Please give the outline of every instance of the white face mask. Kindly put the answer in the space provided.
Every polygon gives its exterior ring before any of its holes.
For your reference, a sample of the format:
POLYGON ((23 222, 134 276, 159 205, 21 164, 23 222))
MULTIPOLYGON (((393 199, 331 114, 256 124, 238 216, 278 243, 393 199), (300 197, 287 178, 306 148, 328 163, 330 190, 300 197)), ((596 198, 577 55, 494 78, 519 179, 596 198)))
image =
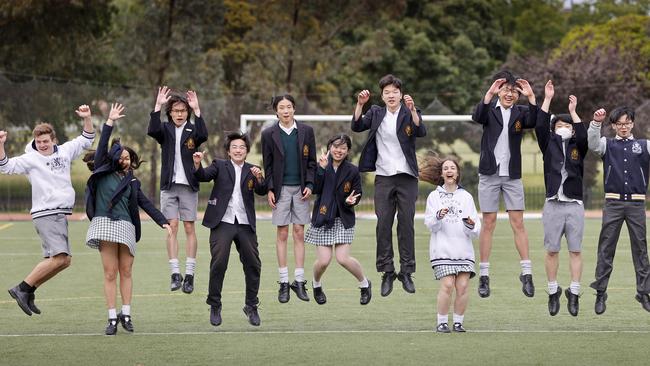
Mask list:
POLYGON ((565 127, 560 127, 555 130, 555 133, 561 136, 563 140, 565 140, 571 138, 573 133, 572 129, 565 127))

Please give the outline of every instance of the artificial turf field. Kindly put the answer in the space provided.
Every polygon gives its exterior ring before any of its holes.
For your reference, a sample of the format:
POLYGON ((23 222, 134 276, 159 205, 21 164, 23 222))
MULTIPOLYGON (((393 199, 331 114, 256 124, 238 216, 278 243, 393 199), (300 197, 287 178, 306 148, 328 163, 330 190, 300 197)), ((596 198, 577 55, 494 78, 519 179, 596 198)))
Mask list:
MULTIPOLYGON (((36 302, 44 313, 27 317, 5 290, 22 280, 41 255, 40 242, 31 222, 0 222, 0 284, 4 295, 0 296, 0 365, 95 365, 242 364, 250 365, 301 364, 457 364, 523 365, 536 364, 573 365, 650 364, 650 313, 645 312, 635 300, 635 281, 626 227, 622 231, 610 285, 606 313, 598 317, 593 313, 594 291, 587 286, 593 278, 600 219, 587 219, 584 238, 584 272, 580 314, 575 319, 566 312, 566 298, 562 298, 560 314, 550 317, 547 308, 546 280, 543 267, 542 229, 540 219, 527 219, 526 224, 530 241, 536 292, 534 299, 525 297, 520 290, 518 259, 507 220, 498 220, 491 262, 491 297, 482 300, 476 293, 477 277, 471 280, 470 301, 465 317, 466 334, 435 334, 435 300, 438 287, 428 263, 428 234, 421 220, 416 220, 417 271, 415 275, 416 294, 406 294, 397 280, 393 293, 385 299, 379 295, 380 277, 374 270, 374 220, 359 220, 352 253, 361 263, 373 285, 373 298, 368 306, 360 306, 356 280, 334 261, 322 280, 329 301, 323 306, 298 300, 293 293, 289 304, 277 302, 277 264, 275 254, 275 230, 268 220, 258 222, 262 274, 260 290, 260 327, 250 327, 242 311, 244 296, 242 271, 234 245, 224 285, 222 326, 214 327, 209 324, 209 307, 205 303, 209 268, 208 229, 198 225, 199 250, 194 294, 169 291, 169 274, 163 231, 149 221, 145 223, 134 266, 134 292, 132 311, 135 333, 129 334, 119 327, 117 336, 103 336, 107 316, 102 287, 102 271, 99 253, 83 245, 88 222, 69 222, 73 255, 72 266, 39 289, 36 302)), ((563 288, 569 285, 568 258, 564 241, 558 281, 563 288)), ((306 278, 311 278, 314 249, 308 245, 306 252, 306 278)))

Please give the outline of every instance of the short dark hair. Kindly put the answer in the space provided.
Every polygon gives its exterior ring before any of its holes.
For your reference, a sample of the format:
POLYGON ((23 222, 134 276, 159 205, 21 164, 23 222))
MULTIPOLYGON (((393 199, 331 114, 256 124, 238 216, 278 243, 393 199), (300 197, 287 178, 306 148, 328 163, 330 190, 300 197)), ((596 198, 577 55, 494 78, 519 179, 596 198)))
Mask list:
POLYGON ((563 122, 572 124, 574 122, 569 114, 557 114, 559 115, 554 115, 552 119, 551 120, 550 127, 553 132, 555 130, 555 126, 557 122, 563 122))
POLYGON ((247 153, 250 152, 250 141, 249 137, 247 133, 235 132, 231 132, 226 135, 226 138, 223 146, 227 154, 229 151, 231 142, 239 139, 243 140, 246 146, 247 152, 247 153))
POLYGON ((171 111, 174 104, 179 102, 184 104, 188 112, 187 119, 188 121, 193 111, 191 107, 190 107, 186 97, 182 95, 177 93, 173 93, 170 97, 165 106, 165 112, 168 118, 168 122, 172 122, 173 120, 171 115, 171 111))
POLYGON ((387 74, 380 79, 379 84, 380 90, 383 90, 387 86, 391 85, 398 89, 401 93, 402 83, 402 81, 398 78, 391 74, 387 74))
POLYGON ((492 78, 492 82, 502 78, 506 80, 504 85, 507 85, 516 86, 516 82, 519 77, 519 76, 515 74, 508 70, 502 70, 494 74, 492 78))
POLYGON ((293 96, 289 94, 285 94, 281 95, 273 96, 272 99, 271 104, 274 111, 277 111, 277 107, 280 101, 284 100, 285 99, 292 103, 293 108, 295 109, 296 102, 293 96))
POLYGON ((621 106, 616 108, 611 112, 609 117, 610 123, 615 124, 622 116, 627 115, 630 121, 634 122, 634 117, 635 113, 633 108, 626 106, 621 106))

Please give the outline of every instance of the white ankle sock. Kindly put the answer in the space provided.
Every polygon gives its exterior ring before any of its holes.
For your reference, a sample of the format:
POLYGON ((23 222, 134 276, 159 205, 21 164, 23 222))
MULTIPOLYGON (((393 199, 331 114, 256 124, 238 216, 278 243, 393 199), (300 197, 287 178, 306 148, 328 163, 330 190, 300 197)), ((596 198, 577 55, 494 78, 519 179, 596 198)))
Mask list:
POLYGON ((522 260, 520 261, 521 269, 521 273, 525 275, 531 274, 532 276, 532 264, 531 260, 522 260))
POLYGON ((480 276, 489 276, 489 271, 490 263, 488 262, 480 262, 479 264, 479 268, 480 276))
POLYGON ((437 320, 438 324, 447 323, 448 323, 448 314, 444 314, 444 315, 441 314, 437 314, 437 320))
POLYGON ((115 308, 110 308, 112 309, 108 309, 108 315, 109 319, 116 319, 117 317, 117 313, 115 308))
POLYGON ((570 292, 575 295, 579 295, 581 287, 580 282, 576 282, 572 281, 570 284, 570 292))
POLYGON ((364 277, 364 280, 360 282, 359 283, 359 287, 361 288, 365 288, 369 287, 369 285, 367 277, 364 277))
POLYGON ((558 290, 558 282, 556 281, 552 281, 554 282, 548 282, 548 291, 549 295, 555 294, 558 290))
POLYGON ((179 260, 176 258, 169 260, 170 269, 172 274, 180 274, 179 260))
POLYGON ((278 269, 279 273, 279 282, 282 283, 288 283, 288 267, 282 267, 278 269))
POLYGON ((460 315, 455 313, 453 313, 453 321, 454 323, 458 323, 462 324, 464 320, 464 315, 460 315))
POLYGON ((187 259, 186 257, 186 275, 192 275, 193 277, 194 273, 196 264, 196 260, 197 259, 188 257, 187 259))
POLYGON ((129 315, 130 317, 130 305, 122 305, 122 311, 121 311, 123 315, 129 315))
POLYGON ((303 282, 304 280, 304 268, 296 268, 294 271, 294 277, 297 283, 298 282, 303 282))
POLYGON ((320 281, 316 281, 314 278, 312 282, 312 287, 314 288, 318 288, 322 287, 322 283, 320 281))

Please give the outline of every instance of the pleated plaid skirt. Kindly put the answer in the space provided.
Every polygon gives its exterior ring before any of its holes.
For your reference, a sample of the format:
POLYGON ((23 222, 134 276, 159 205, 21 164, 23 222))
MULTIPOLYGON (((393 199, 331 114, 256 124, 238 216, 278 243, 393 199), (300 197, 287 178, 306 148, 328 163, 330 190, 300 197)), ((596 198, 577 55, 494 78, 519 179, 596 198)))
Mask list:
POLYGON ((339 217, 336 217, 332 227, 328 229, 324 226, 320 227, 316 227, 310 226, 307 231, 305 238, 305 242, 313 245, 322 246, 332 246, 336 244, 351 244, 354 238, 354 234, 355 228, 353 227, 346 229, 339 217))
POLYGON ((460 273, 465 272, 470 273, 470 278, 473 278, 476 274, 473 266, 469 265, 438 265, 433 268, 435 280, 439 280, 445 277, 451 275, 456 275, 460 273))
POLYGON ((107 217, 94 217, 92 220, 86 236, 86 245, 91 248, 95 249, 99 249, 100 241, 104 241, 122 244, 127 246, 132 256, 135 256, 136 247, 135 232, 135 227, 131 222, 123 220, 113 220, 107 217))

